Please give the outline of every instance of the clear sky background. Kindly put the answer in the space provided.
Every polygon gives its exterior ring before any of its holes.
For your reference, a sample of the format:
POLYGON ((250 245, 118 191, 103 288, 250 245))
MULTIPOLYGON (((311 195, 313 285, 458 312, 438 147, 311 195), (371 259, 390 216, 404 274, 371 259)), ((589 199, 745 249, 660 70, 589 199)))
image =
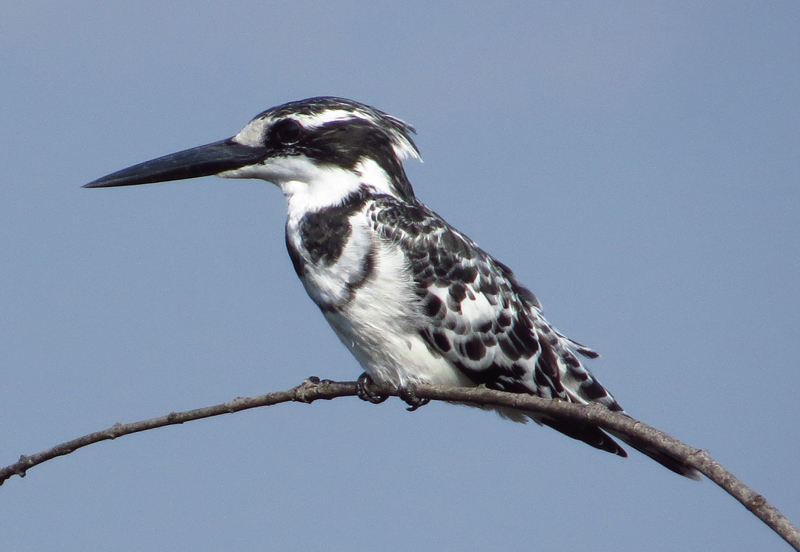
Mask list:
MULTIPOLYGON (((589 366, 633 416, 704 449, 800 523, 800 138, 800 4, 793 2, 310 2, 32 1, 3 3, 0 15, 0 464, 108 426, 291 387, 310 375, 353 380, 361 371, 301 288, 283 246, 284 198, 270 183, 215 179, 106 190, 81 190, 81 184, 140 161, 231 136, 263 108, 314 95, 342 95, 373 105, 415 125, 425 162, 406 167, 420 198, 513 270, 541 299, 547 316, 562 332, 602 352, 589 366)), ((56 550, 406 550, 781 551, 789 547, 715 484, 682 479, 635 452, 623 461, 543 428, 513 424, 481 411, 436 403, 409 414, 397 399, 376 407, 351 398, 326 403, 278 406, 125 437, 47 463, 0 487, 0 551, 56 550)))

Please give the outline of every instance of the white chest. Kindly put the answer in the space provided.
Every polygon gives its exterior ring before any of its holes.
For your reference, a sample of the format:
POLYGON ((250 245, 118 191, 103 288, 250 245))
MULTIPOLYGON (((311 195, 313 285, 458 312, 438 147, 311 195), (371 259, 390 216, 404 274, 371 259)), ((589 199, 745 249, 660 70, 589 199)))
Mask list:
POLYGON ((287 224, 287 243, 301 258, 302 267, 298 271, 309 295, 321 309, 336 333, 364 368, 374 379, 398 385, 413 383, 437 383, 461 385, 469 384, 449 362, 430 349, 418 332, 427 324, 406 258, 399 246, 376 235, 360 211, 348 219, 349 231, 342 243, 325 246, 304 238, 302 225, 287 224))

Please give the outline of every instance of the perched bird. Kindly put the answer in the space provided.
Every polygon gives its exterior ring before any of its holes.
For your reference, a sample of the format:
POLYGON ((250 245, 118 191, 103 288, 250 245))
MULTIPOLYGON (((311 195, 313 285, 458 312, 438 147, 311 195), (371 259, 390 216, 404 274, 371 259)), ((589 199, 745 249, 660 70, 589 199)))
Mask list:
MULTIPOLYGON (((521 285, 508 267, 488 254, 417 199, 403 167, 404 158, 420 156, 411 136, 416 130, 402 121, 367 105, 337 97, 317 97, 276 106, 254 117, 237 136, 162 157, 116 172, 85 185, 89 188, 124 186, 216 175, 225 178, 257 178, 276 184, 287 199, 286 244, 292 263, 309 296, 316 303, 338 336, 366 371, 360 380, 362 398, 378 402, 380 398, 368 394, 369 379, 412 391, 415 384, 478 386, 583 404, 598 403, 620 413, 624 409, 584 366, 581 357, 596 358, 596 352, 560 334, 546 321, 536 295, 521 285)), ((615 440, 598 427, 507 409, 497 409, 502 416, 518 421, 532 419, 606 452, 627 456, 615 440)), ((675 458, 636 443, 629 443, 668 468, 690 478, 698 475, 675 458)), ((410 392, 405 398, 414 406, 419 404, 410 392)))

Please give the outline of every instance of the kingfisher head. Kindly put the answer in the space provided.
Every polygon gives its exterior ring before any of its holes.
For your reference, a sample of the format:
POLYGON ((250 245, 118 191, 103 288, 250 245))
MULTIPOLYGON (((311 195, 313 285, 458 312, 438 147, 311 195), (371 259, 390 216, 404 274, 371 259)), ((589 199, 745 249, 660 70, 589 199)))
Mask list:
POLYGON ((285 104, 269 109, 256 116, 236 135, 227 139, 160 157, 113 173, 85 185, 89 188, 135 185, 216 175, 225 178, 254 178, 266 180, 279 186, 290 202, 302 203, 302 208, 306 210, 335 205, 350 194, 365 188, 375 193, 392 195, 407 201, 413 200, 414 194, 401 163, 407 157, 419 158, 419 152, 412 139, 413 127, 379 110, 351 100, 333 97, 317 97, 285 104))

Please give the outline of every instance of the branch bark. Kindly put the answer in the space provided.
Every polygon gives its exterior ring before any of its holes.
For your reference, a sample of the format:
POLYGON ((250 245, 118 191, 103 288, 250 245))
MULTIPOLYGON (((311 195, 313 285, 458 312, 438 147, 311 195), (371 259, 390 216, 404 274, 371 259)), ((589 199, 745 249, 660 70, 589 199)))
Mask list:
MULTIPOLYGON (((752 490, 713 459, 707 451, 691 447, 663 432, 625 415, 610 411, 599 405, 588 406, 487 389, 423 385, 414 389, 416 396, 423 399, 506 407, 553 416, 561 419, 592 424, 630 437, 675 456, 707 477, 727 492, 765 523, 796 550, 800 552, 800 530, 795 526, 762 496, 752 490)), ((289 402, 311 403, 316 400, 326 400, 357 395, 357 382, 337 382, 311 377, 297 387, 256 397, 238 398, 226 403, 188 411, 171 413, 165 416, 126 424, 117 423, 105 430, 86 435, 32 455, 22 455, 19 461, 0 470, 0 485, 14 475, 24 476, 30 468, 57 457, 66 455, 91 444, 157 428, 254 408, 289 402)), ((400 396, 400 391, 394 387, 371 384, 370 390, 378 395, 400 396)))

